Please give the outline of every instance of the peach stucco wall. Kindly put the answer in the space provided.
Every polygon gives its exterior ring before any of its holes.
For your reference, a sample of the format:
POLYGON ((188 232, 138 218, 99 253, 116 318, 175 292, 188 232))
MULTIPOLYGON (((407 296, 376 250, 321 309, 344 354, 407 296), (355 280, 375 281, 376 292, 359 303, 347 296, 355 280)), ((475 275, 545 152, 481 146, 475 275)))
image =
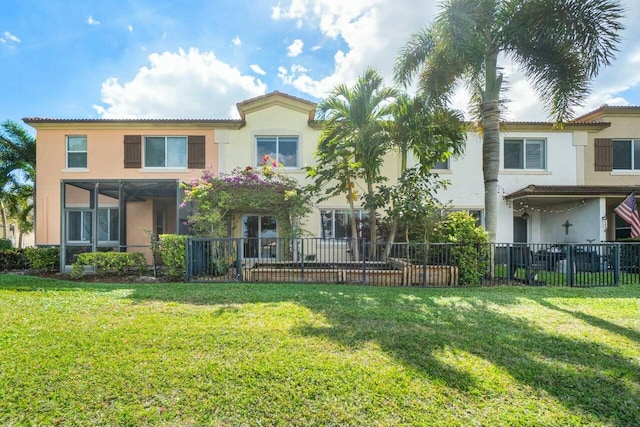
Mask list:
MULTIPOLYGON (((35 243, 39 245, 60 244, 60 184, 62 180, 131 179, 174 179, 185 181, 201 175, 202 169, 185 169, 145 170, 144 168, 124 169, 124 135, 162 136, 173 135, 182 136, 205 135, 206 155, 205 164, 216 173, 218 162, 218 147, 214 142, 214 129, 206 129, 195 127, 168 128, 134 127, 130 124, 112 124, 88 125, 69 123, 58 123, 54 124, 36 124, 37 137, 36 210, 35 243), (66 168, 66 139, 67 135, 85 135, 87 139, 87 169, 75 170, 66 168)), ((129 221, 128 230, 136 230, 140 227, 153 228, 152 205, 140 204, 128 212, 129 221), (134 213, 140 207, 143 211, 134 213)), ((128 236, 128 244, 140 244, 146 237, 141 233, 130 232, 128 236), (139 240, 137 234, 143 237, 139 240)), ((72 193, 71 200, 76 201, 72 193)))

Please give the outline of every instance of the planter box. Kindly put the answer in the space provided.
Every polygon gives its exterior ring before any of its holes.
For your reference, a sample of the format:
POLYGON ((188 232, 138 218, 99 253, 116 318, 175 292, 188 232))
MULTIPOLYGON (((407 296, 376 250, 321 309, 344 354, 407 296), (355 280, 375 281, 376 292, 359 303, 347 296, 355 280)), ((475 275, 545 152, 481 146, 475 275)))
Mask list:
POLYGON ((243 269, 243 282, 287 282, 300 283, 304 282, 323 283, 338 283, 342 281, 342 273, 340 270, 328 269, 310 269, 304 271, 304 277, 302 270, 294 268, 290 269, 261 267, 255 268, 247 268, 243 269))
POLYGON ((391 258, 387 261, 395 267, 402 271, 403 275, 403 279, 402 283, 406 286, 459 286, 459 278, 458 267, 449 265, 415 265, 405 260, 396 258, 391 258), (425 266, 426 268, 426 278, 425 275, 425 266))
MULTIPOLYGON (((403 282, 403 271, 399 270, 385 270, 367 269, 365 272, 365 285, 390 286, 402 286, 403 282)), ((363 281, 363 274, 362 270, 357 270, 342 270, 345 283, 357 283, 361 284, 363 281)))

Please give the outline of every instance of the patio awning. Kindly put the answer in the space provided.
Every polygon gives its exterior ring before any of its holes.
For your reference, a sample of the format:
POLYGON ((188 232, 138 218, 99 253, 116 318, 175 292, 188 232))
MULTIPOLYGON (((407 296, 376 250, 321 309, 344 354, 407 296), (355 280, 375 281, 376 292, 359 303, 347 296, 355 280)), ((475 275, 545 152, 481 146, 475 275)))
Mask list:
POLYGON ((166 180, 64 180, 63 183, 69 185, 86 190, 92 190, 96 189, 96 183, 98 193, 115 199, 119 198, 121 193, 125 201, 143 201, 148 198, 157 197, 175 197, 179 184, 178 180, 164 179, 166 180))
POLYGON ((640 196, 640 186, 601 186, 579 185, 530 185, 504 196, 505 201, 508 205, 513 207, 514 211, 520 211, 528 209, 538 210, 544 212, 557 212, 577 208, 585 204, 589 200, 603 198, 607 199, 608 209, 616 205, 632 192, 636 192, 640 196))
POLYGON ((632 191, 640 194, 640 185, 636 186, 598 186, 580 185, 576 186, 562 185, 530 185, 526 187, 506 195, 504 199, 513 201, 525 198, 581 198, 604 197, 620 197, 629 195, 632 191))

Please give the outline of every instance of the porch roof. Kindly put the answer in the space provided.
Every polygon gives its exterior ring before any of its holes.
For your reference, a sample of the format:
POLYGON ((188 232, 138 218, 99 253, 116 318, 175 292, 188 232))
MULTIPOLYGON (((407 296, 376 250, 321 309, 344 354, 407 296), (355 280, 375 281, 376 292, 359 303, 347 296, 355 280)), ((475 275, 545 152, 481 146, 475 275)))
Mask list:
POLYGON ((640 185, 632 186, 603 186, 581 185, 531 185, 504 196, 506 200, 516 200, 526 198, 551 197, 599 197, 614 196, 612 197, 626 196, 632 192, 640 193, 640 185))
POLYGON ((139 179, 129 180, 121 180, 108 179, 104 180, 63 180, 63 183, 69 185, 86 190, 92 190, 97 189, 97 193, 116 199, 122 194, 126 201, 143 201, 147 198, 152 197, 175 197, 179 184, 180 180, 170 179, 140 180, 139 179), (122 187, 122 193, 119 192, 122 187))

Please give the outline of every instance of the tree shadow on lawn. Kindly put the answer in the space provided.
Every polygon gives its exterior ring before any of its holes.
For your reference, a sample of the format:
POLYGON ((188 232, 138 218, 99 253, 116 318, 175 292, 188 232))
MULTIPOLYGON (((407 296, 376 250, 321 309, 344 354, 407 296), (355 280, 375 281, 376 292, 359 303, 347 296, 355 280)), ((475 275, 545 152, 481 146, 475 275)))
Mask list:
POLYGON ((502 368, 522 384, 553 396, 577 414, 586 413, 609 425, 621 426, 640 425, 638 365, 631 360, 598 343, 582 341, 545 331, 528 321, 499 312, 492 305, 507 306, 521 303, 522 298, 532 299, 548 309, 570 314, 593 326, 637 340, 637 334, 593 316, 559 308, 543 299, 572 295, 571 291, 542 290, 515 292, 495 292, 491 289, 441 289, 437 290, 373 288, 357 286, 228 284, 95 284, 34 280, 29 279, 12 284, 0 279, 0 288, 28 291, 55 290, 81 290, 107 292, 122 289, 131 290, 126 296, 136 302, 163 301, 216 306, 220 308, 251 304, 290 302, 296 303, 324 316, 330 326, 322 327, 301 325, 292 332, 306 336, 322 337, 349 348, 361 348, 372 342, 401 363, 434 380, 438 380, 465 393, 495 393, 474 370, 464 371, 438 357, 445 350, 466 352, 502 368))

